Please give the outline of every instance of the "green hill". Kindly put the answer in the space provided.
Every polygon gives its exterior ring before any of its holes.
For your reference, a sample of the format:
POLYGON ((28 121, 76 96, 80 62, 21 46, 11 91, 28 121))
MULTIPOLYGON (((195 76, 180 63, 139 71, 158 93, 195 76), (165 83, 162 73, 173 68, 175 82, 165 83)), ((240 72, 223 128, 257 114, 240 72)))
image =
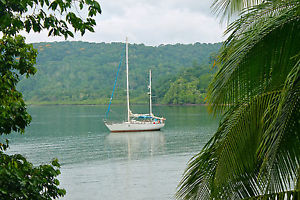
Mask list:
MULTIPOLYGON (((49 103, 107 103, 111 93, 119 62, 124 53, 124 43, 98 43, 76 42, 54 42, 52 43, 34 43, 34 47, 38 49, 39 53, 36 66, 38 70, 35 76, 28 79, 21 78, 18 88, 22 91, 27 102, 42 103, 44 102, 49 103)), ((177 102, 172 100, 172 94, 175 95, 173 86, 173 92, 168 92, 174 82, 181 77, 187 82, 195 82, 196 89, 203 89, 196 80, 202 75, 211 74, 209 64, 211 55, 217 52, 221 45, 220 43, 212 44, 204 44, 197 43, 193 44, 160 45, 156 47, 148 46, 141 44, 129 44, 130 84, 132 102, 144 102, 147 97, 148 71, 152 68, 153 80, 153 90, 157 103, 175 103, 177 102), (192 71, 192 78, 187 78, 182 76, 188 71, 192 71)), ((125 94, 124 88, 125 80, 125 66, 123 61, 118 81, 116 95, 116 99, 121 99, 125 94)), ((179 101, 176 103, 194 103, 187 99, 184 101, 179 101)))

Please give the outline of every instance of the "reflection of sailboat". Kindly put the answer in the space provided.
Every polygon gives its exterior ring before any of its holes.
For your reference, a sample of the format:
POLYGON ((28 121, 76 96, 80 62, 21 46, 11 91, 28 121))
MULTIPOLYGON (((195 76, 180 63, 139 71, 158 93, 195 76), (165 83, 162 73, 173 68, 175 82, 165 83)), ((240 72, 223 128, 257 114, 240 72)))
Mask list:
MULTIPOLYGON (((126 87, 127 95, 127 121, 123 122, 114 123, 105 121, 106 122, 104 122, 107 128, 112 132, 134 132, 147 131, 151 131, 160 130, 165 124, 165 119, 161 117, 157 117, 153 115, 152 111, 151 80, 151 70, 149 76, 150 81, 149 79, 150 85, 149 83, 150 109, 149 114, 136 114, 132 113, 130 109, 129 98, 129 93, 128 64, 128 42, 126 37, 126 68, 127 88, 126 87)), ((107 113, 109 112, 111 101, 110 102, 107 113)))
POLYGON ((110 153, 123 154, 121 155, 114 155, 113 157, 123 156, 127 148, 127 155, 130 160, 133 156, 133 158, 137 158, 151 156, 156 153, 157 154, 158 154, 164 151, 165 140, 163 134, 159 132, 141 132, 137 133, 118 133, 110 134, 106 136, 106 144, 110 145, 115 151, 114 151, 110 153))

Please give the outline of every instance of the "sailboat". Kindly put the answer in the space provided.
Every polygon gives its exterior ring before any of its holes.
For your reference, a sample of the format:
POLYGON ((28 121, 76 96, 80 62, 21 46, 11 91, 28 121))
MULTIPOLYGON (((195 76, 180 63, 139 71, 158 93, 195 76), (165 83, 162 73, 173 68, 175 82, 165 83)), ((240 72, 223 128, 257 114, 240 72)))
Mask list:
MULTIPOLYGON (((148 85, 149 91, 149 113, 145 114, 135 114, 130 110, 129 93, 129 78, 128 73, 129 75, 128 62, 128 40, 126 37, 126 52, 125 50, 126 58, 126 80, 127 85, 126 89, 127 97, 127 117, 126 121, 114 123, 116 122, 109 122, 106 120, 104 120, 104 123, 108 129, 112 132, 130 132, 151 131, 158 131, 162 128, 164 127, 166 118, 154 116, 152 112, 152 105, 151 76, 151 69, 149 72, 149 87, 148 85)), ((107 114, 109 111, 112 98, 112 96, 109 104, 107 114)), ((116 82, 115 80, 115 84, 114 87, 115 89, 116 82)), ((120 64, 119 67, 120 69, 120 64)), ((113 97, 113 92, 112 95, 113 97)))

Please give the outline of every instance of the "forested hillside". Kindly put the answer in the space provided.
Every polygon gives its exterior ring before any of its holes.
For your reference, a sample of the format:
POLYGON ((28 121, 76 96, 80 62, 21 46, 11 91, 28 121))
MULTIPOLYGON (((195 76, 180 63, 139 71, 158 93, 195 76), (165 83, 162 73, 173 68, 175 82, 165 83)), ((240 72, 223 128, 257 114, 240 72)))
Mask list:
MULTIPOLYGON (((123 57, 122 65, 115 94, 116 102, 121 101, 125 94, 125 84, 124 43, 98 43, 76 42, 55 42, 53 43, 37 43, 33 46, 38 49, 39 53, 36 66, 38 70, 35 76, 29 79, 22 79, 18 86, 23 93, 26 100, 30 103, 52 102, 59 103, 107 103, 111 93, 117 70, 121 57, 123 57)), ((139 103, 146 102, 147 95, 148 75, 149 69, 152 69, 153 90, 155 103, 172 103, 176 104, 187 103, 201 103, 198 97, 203 101, 203 95, 206 91, 207 84, 211 76, 211 56, 217 52, 221 45, 220 43, 214 44, 204 44, 197 43, 186 45, 182 44, 170 45, 161 45, 156 47, 148 46, 141 44, 129 44, 130 85, 132 101, 139 103)))

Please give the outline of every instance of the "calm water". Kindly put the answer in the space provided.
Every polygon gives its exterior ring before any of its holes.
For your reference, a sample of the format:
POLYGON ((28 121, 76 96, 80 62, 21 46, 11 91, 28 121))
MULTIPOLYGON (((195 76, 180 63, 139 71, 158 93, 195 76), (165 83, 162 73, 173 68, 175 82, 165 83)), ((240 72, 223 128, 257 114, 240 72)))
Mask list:
MULTIPOLYGON (((122 199, 126 200, 145 199, 173 199, 178 184, 188 161, 195 153, 199 152, 217 128, 218 121, 207 114, 205 106, 162 106, 154 107, 154 113, 160 113, 167 118, 166 125, 161 132, 117 133, 109 133, 102 121, 106 108, 105 106, 30 106, 29 111, 33 118, 31 125, 26 130, 25 135, 13 134, 10 138, 10 148, 9 153, 21 153, 35 164, 48 163, 53 158, 57 157, 62 165, 61 169, 62 175, 59 176, 61 186, 67 190, 67 195, 62 199, 75 200, 80 200, 84 199, 93 200, 103 199, 110 200, 122 199)), ((113 108, 112 116, 122 113, 122 106, 113 108)), ((142 110, 145 106, 137 106, 132 110, 137 111, 142 110)))

